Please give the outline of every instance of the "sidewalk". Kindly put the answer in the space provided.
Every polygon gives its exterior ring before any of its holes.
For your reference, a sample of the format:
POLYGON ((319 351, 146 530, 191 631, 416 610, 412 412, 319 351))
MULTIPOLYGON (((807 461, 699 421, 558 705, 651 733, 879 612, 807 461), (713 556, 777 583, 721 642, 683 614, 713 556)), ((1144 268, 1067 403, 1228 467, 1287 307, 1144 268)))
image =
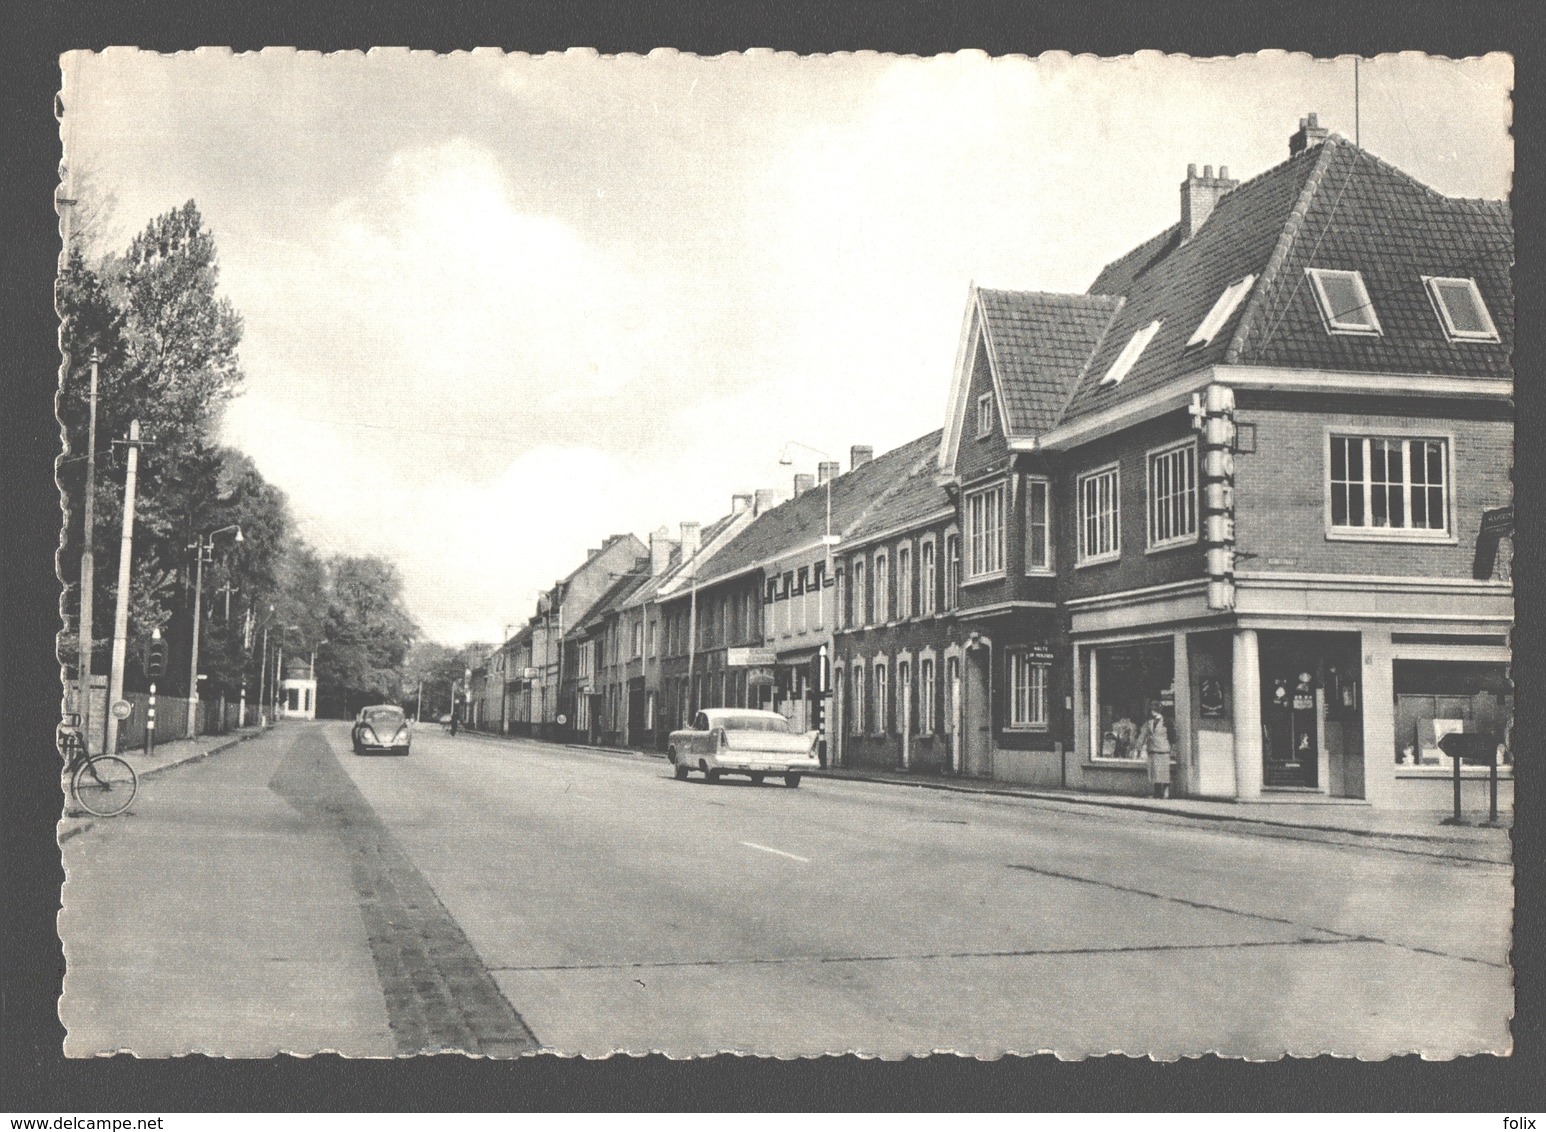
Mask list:
MULTIPOLYGON (((200 736, 193 739, 181 739, 156 744, 153 755, 147 756, 142 748, 124 749, 118 753, 134 770, 140 782, 174 767, 225 751, 246 740, 264 733, 262 729, 252 727, 233 731, 225 735, 200 736)), ((103 820, 86 813, 77 806, 72 798, 66 797, 63 815, 58 825, 58 842, 63 842, 92 827, 95 822, 103 820)))

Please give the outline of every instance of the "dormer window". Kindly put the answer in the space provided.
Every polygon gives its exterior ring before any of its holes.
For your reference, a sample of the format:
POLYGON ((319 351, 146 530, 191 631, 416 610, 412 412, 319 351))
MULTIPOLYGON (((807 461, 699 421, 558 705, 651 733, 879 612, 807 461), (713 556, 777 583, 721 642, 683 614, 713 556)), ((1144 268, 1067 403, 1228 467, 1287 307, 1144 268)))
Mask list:
POLYGON ((1470 278, 1432 277, 1424 276, 1423 280, 1436 312, 1450 341, 1471 341, 1498 342, 1499 335, 1474 280, 1470 278))
POLYGON ((1119 384, 1131 369, 1158 330, 1161 324, 1160 320, 1156 320, 1136 331, 1098 384, 1103 386, 1119 384))
POLYGON ((1353 270, 1339 270, 1316 268, 1306 268, 1313 291, 1328 332, 1338 334, 1377 336, 1383 333, 1360 272, 1353 270))
POLYGON ((1188 347, 1206 344, 1212 340, 1229 320, 1253 286, 1256 278, 1253 273, 1227 286, 1187 343, 1188 347))
POLYGON ((980 395, 977 401, 977 437, 982 438, 990 435, 992 431, 993 403, 993 394, 990 392, 980 395))

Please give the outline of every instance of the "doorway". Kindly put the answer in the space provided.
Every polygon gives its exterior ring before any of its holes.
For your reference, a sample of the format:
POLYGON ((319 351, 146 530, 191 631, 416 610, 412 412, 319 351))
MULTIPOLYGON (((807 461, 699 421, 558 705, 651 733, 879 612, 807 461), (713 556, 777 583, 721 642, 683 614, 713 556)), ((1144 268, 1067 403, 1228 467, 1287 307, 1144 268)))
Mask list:
POLYGON ((961 745, 963 774, 986 778, 992 774, 992 744, 990 687, 991 648, 978 646, 965 654, 963 670, 961 745))

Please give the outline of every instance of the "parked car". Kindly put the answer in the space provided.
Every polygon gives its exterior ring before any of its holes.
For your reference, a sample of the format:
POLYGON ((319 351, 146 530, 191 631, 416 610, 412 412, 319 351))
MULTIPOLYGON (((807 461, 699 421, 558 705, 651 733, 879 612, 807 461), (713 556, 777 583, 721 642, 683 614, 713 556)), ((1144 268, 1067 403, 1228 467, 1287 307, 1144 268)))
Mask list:
POLYGON ((362 755, 373 752, 385 752, 407 756, 410 752, 411 731, 409 722, 403 709, 394 705, 374 705, 361 710, 353 726, 352 739, 355 755, 362 755))
POLYGON ((818 732, 792 733, 787 719, 778 713, 763 710, 723 708, 698 711, 690 727, 670 733, 667 753, 677 779, 686 779, 693 770, 701 771, 711 783, 724 774, 745 774, 756 784, 770 774, 782 775, 786 786, 798 787, 803 772, 818 768, 818 732))

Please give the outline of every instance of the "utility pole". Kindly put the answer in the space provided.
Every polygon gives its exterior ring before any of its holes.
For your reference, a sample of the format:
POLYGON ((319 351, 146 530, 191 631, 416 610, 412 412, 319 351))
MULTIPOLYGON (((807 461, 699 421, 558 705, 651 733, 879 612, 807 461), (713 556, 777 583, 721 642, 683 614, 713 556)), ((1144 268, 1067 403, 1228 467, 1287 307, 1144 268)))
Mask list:
POLYGON ((205 545, 202 536, 196 535, 195 549, 196 569, 195 600, 193 610, 191 655, 190 660, 186 738, 191 739, 197 735, 197 713, 199 698, 199 690, 197 684, 201 621, 202 568, 204 560, 205 545))
POLYGON ((90 684, 93 654, 94 582, 94 495, 96 428, 100 355, 94 347, 90 360, 89 415, 83 521, 83 546, 81 558, 78 626, 79 708, 82 736, 89 752, 92 733, 90 684))
POLYGON ((140 421, 136 419, 130 422, 128 437, 128 452, 116 605, 110 674, 104 753, 116 753, 119 719, 111 709, 122 697, 123 691, 133 534, 135 511, 138 453, 140 442, 140 421))

